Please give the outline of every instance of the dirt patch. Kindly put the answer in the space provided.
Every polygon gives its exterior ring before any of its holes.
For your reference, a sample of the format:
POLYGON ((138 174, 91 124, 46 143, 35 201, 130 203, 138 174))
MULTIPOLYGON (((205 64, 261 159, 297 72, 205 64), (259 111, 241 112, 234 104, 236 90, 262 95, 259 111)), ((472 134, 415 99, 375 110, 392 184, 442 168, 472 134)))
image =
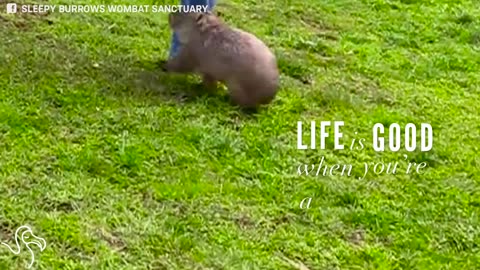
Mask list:
POLYGON ((361 245, 363 244, 365 240, 366 232, 362 229, 357 229, 347 236, 347 240, 351 243, 355 244, 356 245, 361 245))
POLYGON ((285 224, 289 224, 295 222, 295 215, 287 213, 280 216, 275 217, 272 221, 275 225, 276 226, 282 225, 285 224))
POLYGON ((115 232, 110 233, 110 232, 103 228, 101 228, 96 230, 96 234, 103 240, 111 247, 115 250, 118 251, 123 251, 127 249, 127 245, 125 241, 121 238, 120 234, 115 232))
POLYGON ((234 219, 235 223, 242 229, 247 229, 255 227, 255 224, 251 218, 246 215, 242 214, 244 215, 240 215, 236 217, 234 217, 234 219))
POLYGON ((13 239, 15 233, 15 229, 13 225, 12 224, 5 221, 4 221, 0 223, 0 239, 4 240, 7 239, 13 239))
POLYGON ((277 256, 280 260, 288 265, 294 269, 301 270, 311 270, 300 260, 295 260, 291 259, 284 255, 280 253, 276 253, 277 256))
POLYGON ((338 41, 339 39, 339 35, 337 31, 335 26, 331 26, 324 22, 314 19, 309 16, 300 16, 300 20, 299 20, 302 25, 311 31, 316 34, 316 36, 320 37, 327 40, 338 41))
POLYGON ((47 199, 45 199, 41 204, 41 208, 46 211, 51 212, 61 212, 68 213, 72 212, 76 210, 76 207, 73 202, 63 201, 58 201, 47 199))

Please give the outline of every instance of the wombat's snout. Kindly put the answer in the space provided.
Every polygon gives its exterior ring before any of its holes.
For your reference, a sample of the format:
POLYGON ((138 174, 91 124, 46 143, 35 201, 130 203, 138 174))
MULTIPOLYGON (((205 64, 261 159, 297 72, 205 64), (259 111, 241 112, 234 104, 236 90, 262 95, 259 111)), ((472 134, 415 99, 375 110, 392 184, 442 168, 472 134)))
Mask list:
POLYGON ((168 16, 168 23, 170 27, 173 27, 174 21, 174 15, 173 13, 169 13, 168 16))

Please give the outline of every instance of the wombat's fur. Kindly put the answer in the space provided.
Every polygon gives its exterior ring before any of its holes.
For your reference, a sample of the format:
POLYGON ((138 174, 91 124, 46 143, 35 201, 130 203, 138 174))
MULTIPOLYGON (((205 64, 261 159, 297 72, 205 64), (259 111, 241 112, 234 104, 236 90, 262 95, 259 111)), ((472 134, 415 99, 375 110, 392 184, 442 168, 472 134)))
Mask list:
POLYGON ((252 34, 229 26, 222 22, 217 16, 210 12, 198 13, 186 13, 178 12, 169 14, 169 24, 172 30, 176 32, 182 47, 177 56, 171 59, 163 66, 167 72, 182 73, 194 73, 202 76, 203 82, 207 87, 215 87, 218 81, 222 82, 227 86, 231 99, 236 105, 248 109, 255 109, 260 105, 270 103, 275 97, 279 88, 279 72, 275 55, 264 43, 252 34))

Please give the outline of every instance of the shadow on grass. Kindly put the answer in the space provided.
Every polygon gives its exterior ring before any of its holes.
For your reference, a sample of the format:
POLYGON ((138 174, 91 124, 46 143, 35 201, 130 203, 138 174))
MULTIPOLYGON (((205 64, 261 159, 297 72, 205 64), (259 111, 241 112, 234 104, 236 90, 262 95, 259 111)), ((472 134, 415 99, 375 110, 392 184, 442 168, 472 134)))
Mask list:
POLYGON ((152 102, 152 98, 157 99, 161 102, 173 102, 177 104, 184 104, 188 103, 197 104, 203 104, 216 109, 222 108, 228 111, 235 111, 248 118, 254 117, 264 108, 254 109, 243 109, 237 106, 232 103, 226 87, 219 83, 215 89, 208 89, 203 85, 199 76, 192 74, 178 74, 168 73, 162 70, 159 64, 162 61, 147 60, 133 62, 134 67, 131 74, 127 74, 123 73, 115 67, 110 66, 101 70, 101 73, 116 84, 120 83, 127 86, 122 88, 112 89, 108 92, 115 94, 128 95, 135 99, 140 100, 147 98, 152 102), (123 88, 128 92, 122 91, 123 88))
POLYGON ((204 87, 195 75, 171 74, 164 72, 156 62, 152 60, 144 60, 122 59, 120 58, 113 61, 109 61, 107 65, 99 68, 97 72, 103 79, 118 87, 110 89, 109 93, 122 95, 129 94, 133 98, 137 98, 142 99, 147 98, 152 99, 154 95, 162 101, 171 101, 179 103, 193 103, 208 100, 215 103, 228 100, 226 95, 221 93, 219 89, 215 92, 204 87))

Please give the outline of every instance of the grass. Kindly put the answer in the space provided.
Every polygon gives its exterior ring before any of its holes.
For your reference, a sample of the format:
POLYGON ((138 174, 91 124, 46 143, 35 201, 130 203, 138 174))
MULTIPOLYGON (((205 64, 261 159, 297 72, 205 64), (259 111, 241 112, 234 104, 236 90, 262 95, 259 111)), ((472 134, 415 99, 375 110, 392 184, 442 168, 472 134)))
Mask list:
MULTIPOLYGON (((36 235, 45 238, 48 247, 41 253, 35 245, 35 269, 300 269, 299 263, 311 269, 478 269, 480 265, 480 173, 480 102, 480 7, 475 0, 389 0, 259 1, 234 0, 220 3, 217 8, 228 23, 257 34, 276 52, 282 74, 282 89, 275 102, 256 115, 244 115, 225 101, 225 93, 205 95, 197 89, 198 77, 163 76, 154 63, 167 57, 170 35, 165 14, 140 13, 4 14, 5 1, 0 1, 0 154, 0 239, 13 245, 15 228, 28 223, 36 235), (374 152, 371 145, 373 124, 431 123, 434 133, 434 146, 430 152, 374 152), (403 154, 408 154, 408 161, 429 163, 423 174, 370 175, 363 180, 345 176, 298 176, 297 167, 302 164, 317 164, 323 156, 328 164, 345 163, 361 169, 364 162, 399 162, 404 165, 403 154), (346 146, 354 138, 366 138, 364 151, 333 150, 333 137, 328 138, 326 150, 297 150, 297 121, 345 121, 344 136, 346 146), (312 197, 311 209, 299 209, 299 202, 306 197, 312 197)), ((26 251, 17 256, 0 245, 0 269, 23 269, 30 260, 26 251)), ((49 4, 99 4, 103 1, 75 1, 51 0, 49 4)), ((110 1, 117 4, 165 4, 153 1, 110 1)))

